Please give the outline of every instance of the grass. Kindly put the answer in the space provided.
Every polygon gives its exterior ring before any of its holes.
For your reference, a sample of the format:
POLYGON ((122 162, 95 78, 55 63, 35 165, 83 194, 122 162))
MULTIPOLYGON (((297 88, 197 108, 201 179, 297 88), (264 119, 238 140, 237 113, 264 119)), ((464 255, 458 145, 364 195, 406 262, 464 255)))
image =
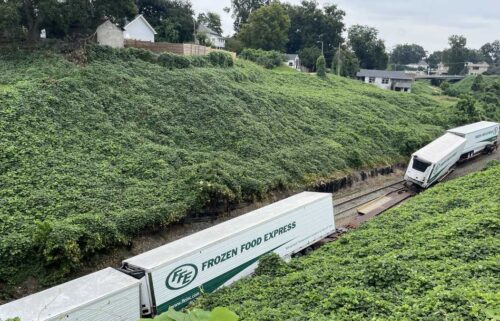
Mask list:
POLYGON ((498 273, 500 258, 500 200, 499 187, 500 165, 497 163, 488 169, 437 186, 420 194, 398 208, 392 209, 345 236, 336 242, 327 244, 306 257, 268 267, 259 267, 269 273, 241 280, 228 287, 202 297, 196 304, 200 307, 225 306, 237 313, 242 321, 301 320, 436 320, 494 320, 498 315, 500 303, 498 292, 498 273))
POLYGON ((170 69, 129 55, 104 57, 102 53, 83 67, 75 65, 58 54, 41 51, 32 53, 2 53, 0 59, 0 249, 0 283, 14 285, 32 275, 50 282, 60 278, 92 254, 129 242, 132 236, 145 228, 159 228, 183 218, 186 214, 242 201, 264 198, 270 191, 301 187, 351 169, 392 163, 403 158, 441 133, 447 125, 446 107, 427 94, 404 94, 381 90, 354 80, 332 76, 325 80, 309 75, 282 69, 270 72, 250 62, 238 61, 235 67, 170 69))

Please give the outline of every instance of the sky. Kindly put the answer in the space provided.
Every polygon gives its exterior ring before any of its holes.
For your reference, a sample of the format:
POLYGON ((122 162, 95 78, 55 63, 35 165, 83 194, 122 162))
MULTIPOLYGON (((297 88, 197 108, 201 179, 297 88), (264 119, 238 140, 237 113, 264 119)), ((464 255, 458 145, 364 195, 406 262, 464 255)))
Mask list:
MULTIPOLYGON (((317 0, 320 6, 327 4, 337 4, 339 8, 347 12, 344 21, 348 27, 354 24, 360 24, 372 26, 379 30, 379 36, 385 41, 387 49, 391 50, 396 44, 405 43, 415 43, 421 45, 429 52, 446 48, 449 35, 458 34, 466 36, 467 40, 467 47, 478 49, 485 43, 500 39, 500 0, 351 0, 317 0)), ((220 13, 225 36, 233 33, 232 25, 233 21, 230 14, 224 12, 222 8, 230 6, 230 0, 190 0, 196 13, 212 11, 220 13)), ((294 4, 300 4, 301 0, 288 0, 283 2, 294 4)))

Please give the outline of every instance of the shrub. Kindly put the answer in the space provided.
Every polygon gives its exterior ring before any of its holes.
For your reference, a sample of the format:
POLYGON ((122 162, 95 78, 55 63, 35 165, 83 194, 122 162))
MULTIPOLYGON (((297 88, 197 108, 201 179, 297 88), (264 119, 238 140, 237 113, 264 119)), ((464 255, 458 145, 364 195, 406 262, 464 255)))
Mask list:
POLYGON ((316 71, 318 76, 323 78, 326 77, 326 63, 325 59, 323 55, 322 55, 317 59, 316 66, 317 70, 316 71))
POLYGON ((208 56, 210 61, 213 66, 220 67, 231 67, 235 64, 234 63, 232 56, 228 53, 220 51, 211 51, 208 56))
POLYGON ((268 69, 272 69, 272 68, 280 66, 284 60, 283 54, 277 51, 266 51, 259 49, 255 49, 247 48, 243 49, 239 56, 239 57, 247 60, 252 61, 268 69))

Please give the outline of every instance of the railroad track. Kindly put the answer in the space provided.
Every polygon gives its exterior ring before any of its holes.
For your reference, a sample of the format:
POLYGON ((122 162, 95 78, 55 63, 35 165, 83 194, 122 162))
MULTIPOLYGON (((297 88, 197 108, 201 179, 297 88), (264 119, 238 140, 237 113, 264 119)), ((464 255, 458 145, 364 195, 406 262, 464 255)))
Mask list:
POLYGON ((334 207, 338 208, 350 203, 354 203, 353 205, 346 208, 342 208, 340 211, 336 211, 335 214, 338 215, 351 211, 364 204, 376 199, 376 197, 367 200, 360 203, 355 201, 361 200, 359 199, 367 198, 371 195, 387 189, 391 189, 387 192, 392 192, 401 190, 405 188, 403 185, 404 180, 400 180, 398 181, 367 192, 337 203, 334 200, 334 207))

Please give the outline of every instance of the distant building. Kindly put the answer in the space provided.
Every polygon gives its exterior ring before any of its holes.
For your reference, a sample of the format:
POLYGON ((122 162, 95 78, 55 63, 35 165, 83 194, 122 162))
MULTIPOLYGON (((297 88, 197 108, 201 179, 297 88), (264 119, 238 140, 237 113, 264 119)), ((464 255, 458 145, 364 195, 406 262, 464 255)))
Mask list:
POLYGON ((482 74, 488 70, 489 66, 489 64, 485 62, 476 63, 468 62, 467 64, 466 62, 467 74, 470 75, 475 75, 482 74))
POLYGON ((301 70, 300 58, 299 58, 298 54, 285 54, 285 61, 284 63, 289 67, 297 70, 301 70))
POLYGON ((370 83, 375 85, 380 88, 385 89, 397 91, 407 92, 411 92, 412 82, 413 84, 413 78, 405 73, 401 71, 372 70, 365 69, 361 69, 356 75, 357 79, 362 81, 366 83, 370 83))
POLYGON ((123 33, 124 39, 130 40, 134 40, 150 42, 155 42, 155 36, 157 33, 151 25, 147 21, 142 14, 137 16, 131 21, 126 24, 123 28, 124 29, 123 33))
POLYGON ((448 74, 449 68, 450 67, 446 66, 441 62, 437 64, 437 67, 435 71, 435 74, 439 75, 443 75, 448 74))
POLYGON ((223 36, 212 29, 202 24, 198 27, 197 31, 198 35, 205 35, 206 39, 210 42, 212 46, 216 48, 221 49, 225 47, 225 39, 223 36))
POLYGON ((98 26, 96 31, 98 44, 115 48, 124 48, 124 42, 123 29, 119 27, 115 24, 108 20, 98 26))
POLYGON ((423 61, 421 61, 417 63, 407 64, 406 67, 416 70, 427 70, 429 66, 428 63, 422 60, 423 61))

